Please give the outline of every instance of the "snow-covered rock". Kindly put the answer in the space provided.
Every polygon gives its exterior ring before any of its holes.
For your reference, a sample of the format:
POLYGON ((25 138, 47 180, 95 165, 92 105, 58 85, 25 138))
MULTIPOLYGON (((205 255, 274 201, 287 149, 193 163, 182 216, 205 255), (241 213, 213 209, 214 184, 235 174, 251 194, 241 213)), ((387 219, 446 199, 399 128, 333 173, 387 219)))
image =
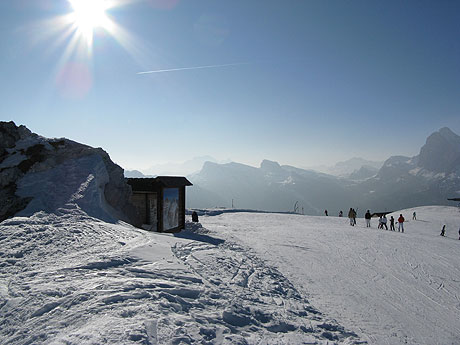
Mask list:
POLYGON ((79 207, 89 214, 105 220, 112 220, 121 219, 137 225, 138 217, 136 210, 130 203, 131 188, 125 183, 122 168, 112 162, 108 154, 100 148, 94 148, 66 139, 48 139, 33 133, 24 126, 17 126, 12 122, 0 122, 0 145, 1 149, 0 166, 0 181, 1 185, 0 204, 0 221, 10 217, 21 211, 21 215, 30 215, 38 211, 57 212, 60 208, 71 207, 79 207))

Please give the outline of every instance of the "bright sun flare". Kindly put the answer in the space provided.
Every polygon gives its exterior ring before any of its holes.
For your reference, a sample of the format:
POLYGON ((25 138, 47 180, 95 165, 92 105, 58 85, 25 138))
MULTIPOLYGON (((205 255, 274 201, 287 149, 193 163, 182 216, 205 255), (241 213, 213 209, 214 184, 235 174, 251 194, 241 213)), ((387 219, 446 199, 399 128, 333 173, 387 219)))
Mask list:
POLYGON ((109 24, 110 20, 107 16, 106 11, 109 7, 106 0, 69 0, 74 12, 73 11, 74 22, 77 28, 83 35, 88 41, 92 41, 93 32, 95 28, 99 27, 106 28, 109 24))

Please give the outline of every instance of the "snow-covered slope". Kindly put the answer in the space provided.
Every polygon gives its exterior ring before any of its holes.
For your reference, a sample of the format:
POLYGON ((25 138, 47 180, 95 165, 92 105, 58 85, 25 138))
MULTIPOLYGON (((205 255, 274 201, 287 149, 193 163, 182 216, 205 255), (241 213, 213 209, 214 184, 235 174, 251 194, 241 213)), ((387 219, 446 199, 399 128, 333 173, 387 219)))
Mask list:
POLYGON ((226 236, 236 238, 257 251, 257 255, 284 274, 313 304, 328 315, 338 320, 343 326, 356 332, 371 344, 460 344, 460 243, 459 239, 460 215, 458 208, 433 206, 400 211, 407 218, 405 233, 377 229, 377 219, 373 220, 372 228, 364 228, 364 219, 359 219, 356 227, 348 226, 348 219, 335 217, 319 217, 272 214, 228 213, 213 217, 201 217, 205 227, 226 236), (447 224, 447 237, 438 236, 443 224, 447 224), (417 212, 417 220, 411 220, 413 210, 417 212))
POLYGON ((0 344, 255 344, 359 344, 359 337, 316 309, 281 272, 258 257, 251 248, 239 241, 215 237, 199 226, 191 227, 177 236, 146 232, 122 223, 114 224, 104 222, 87 215, 77 207, 73 208, 60 208, 59 215, 38 212, 29 217, 16 217, 0 223, 0 344))
MULTIPOLYGON (((123 223, 110 224, 89 216, 79 208, 68 203, 56 214, 38 212, 29 217, 16 217, 0 223, 0 344, 357 344, 366 342, 373 344, 458 344, 460 340, 460 242, 457 237, 460 214, 452 207, 417 207, 417 221, 408 221, 404 233, 365 228, 360 218, 356 227, 350 227, 344 218, 242 212, 200 217, 202 225, 188 223, 186 231, 176 235, 145 232, 123 223), (443 223, 447 225, 447 238, 438 236, 443 223)), ((409 219, 413 210, 404 210, 403 214, 409 219)))

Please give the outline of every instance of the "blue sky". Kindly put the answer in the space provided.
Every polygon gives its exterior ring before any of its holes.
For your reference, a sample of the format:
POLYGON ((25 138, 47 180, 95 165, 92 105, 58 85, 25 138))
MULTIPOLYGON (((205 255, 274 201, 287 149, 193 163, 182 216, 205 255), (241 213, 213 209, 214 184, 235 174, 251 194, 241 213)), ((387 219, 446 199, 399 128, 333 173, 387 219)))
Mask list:
POLYGON ((376 160, 383 160, 394 154, 416 155, 429 134, 446 125, 460 135, 460 1, 375 1, 169 0, 119 0, 106 12, 118 30, 96 27, 90 53, 85 38, 72 31, 65 37, 66 27, 57 19, 75 10, 67 0, 5 0, 0 2, 0 68, 1 120, 13 120, 46 137, 65 137, 93 146, 104 148, 118 164, 127 169, 145 169, 156 163, 183 161, 195 156, 209 155, 221 160, 229 159, 256 166, 264 158, 298 166, 330 164, 356 156, 376 160), (228 64, 232 66, 143 74, 138 72, 228 64), (81 45, 67 55, 73 36, 81 45))

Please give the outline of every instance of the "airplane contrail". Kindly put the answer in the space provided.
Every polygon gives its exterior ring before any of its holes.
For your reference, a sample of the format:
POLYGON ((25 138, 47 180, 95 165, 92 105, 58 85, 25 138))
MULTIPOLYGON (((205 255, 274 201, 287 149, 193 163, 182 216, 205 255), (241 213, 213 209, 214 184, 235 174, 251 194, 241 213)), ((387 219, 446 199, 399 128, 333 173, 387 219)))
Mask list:
POLYGON ((187 70, 205 69, 210 68, 228 67, 235 66, 245 65, 252 64, 249 62, 245 62, 241 63, 233 63, 227 64, 207 65, 201 66, 187 67, 168 69, 155 70, 138 72, 136 74, 140 75, 145 74, 162 73, 167 72, 171 72, 187 70))

